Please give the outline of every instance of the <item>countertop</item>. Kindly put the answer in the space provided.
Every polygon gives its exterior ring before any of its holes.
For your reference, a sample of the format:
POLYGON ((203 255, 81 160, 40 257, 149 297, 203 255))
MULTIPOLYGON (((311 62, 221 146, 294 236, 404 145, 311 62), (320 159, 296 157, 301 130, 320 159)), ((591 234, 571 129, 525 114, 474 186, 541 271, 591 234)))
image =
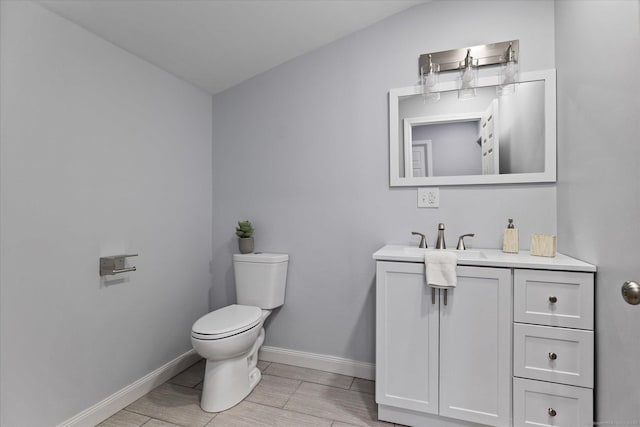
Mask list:
MULTIPOLYGON (((467 266, 500 267, 566 271, 595 272, 596 266, 574 258, 558 253, 553 257, 532 256, 529 251, 521 251, 516 254, 505 253, 498 249, 474 249, 464 251, 450 250, 458 255, 458 265, 467 266)), ((423 262, 425 252, 438 249, 425 249, 404 245, 386 245, 373 254, 373 259, 380 261, 423 262)))

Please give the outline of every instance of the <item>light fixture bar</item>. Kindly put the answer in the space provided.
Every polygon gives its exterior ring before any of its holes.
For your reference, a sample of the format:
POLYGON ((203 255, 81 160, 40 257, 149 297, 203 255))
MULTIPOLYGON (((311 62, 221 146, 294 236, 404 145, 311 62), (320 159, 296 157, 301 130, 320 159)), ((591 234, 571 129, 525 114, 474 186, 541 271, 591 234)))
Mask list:
POLYGON ((501 64, 509 61, 508 50, 510 46, 512 58, 517 58, 519 50, 519 40, 512 40, 503 42, 476 46, 424 54, 420 55, 419 60, 419 74, 424 71, 429 69, 429 55, 433 64, 438 64, 441 72, 444 71, 459 70, 464 64, 468 51, 476 62, 478 67, 501 64))

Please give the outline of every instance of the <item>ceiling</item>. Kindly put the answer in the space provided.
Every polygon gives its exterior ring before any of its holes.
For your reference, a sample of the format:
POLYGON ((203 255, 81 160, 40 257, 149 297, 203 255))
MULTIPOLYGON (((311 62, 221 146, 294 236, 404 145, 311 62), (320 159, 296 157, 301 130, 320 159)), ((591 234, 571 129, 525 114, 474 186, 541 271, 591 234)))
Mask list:
POLYGON ((116 45, 185 80, 210 93, 215 94, 298 56, 334 41, 408 8, 431 0, 96 0, 88 1, 66 0, 40 0, 40 4, 116 45))

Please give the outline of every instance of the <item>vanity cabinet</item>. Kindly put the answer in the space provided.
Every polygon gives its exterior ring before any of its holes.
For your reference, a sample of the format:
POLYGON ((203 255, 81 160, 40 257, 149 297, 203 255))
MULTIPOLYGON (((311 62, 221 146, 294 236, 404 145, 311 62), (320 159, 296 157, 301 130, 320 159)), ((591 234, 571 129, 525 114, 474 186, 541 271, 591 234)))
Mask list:
POLYGON ((457 287, 448 290, 446 305, 443 290, 437 291, 435 301, 426 282, 424 259, 425 249, 389 244, 376 252, 376 399, 379 419, 411 426, 440 427, 485 425, 496 426, 569 426, 590 425, 593 420, 594 347, 594 278, 595 266, 560 254, 553 258, 535 257, 524 251, 517 254, 505 254, 498 250, 458 252, 457 287))
POLYGON ((416 421, 411 421, 412 411, 496 426, 509 426, 511 418, 512 281, 510 268, 457 267, 458 283, 456 288, 448 290, 446 306, 443 291, 436 291, 436 300, 432 299, 431 288, 426 286, 424 263, 378 262, 377 264, 376 395, 380 418, 385 420, 385 412, 391 407, 409 410, 405 418, 388 420, 416 425, 416 421))

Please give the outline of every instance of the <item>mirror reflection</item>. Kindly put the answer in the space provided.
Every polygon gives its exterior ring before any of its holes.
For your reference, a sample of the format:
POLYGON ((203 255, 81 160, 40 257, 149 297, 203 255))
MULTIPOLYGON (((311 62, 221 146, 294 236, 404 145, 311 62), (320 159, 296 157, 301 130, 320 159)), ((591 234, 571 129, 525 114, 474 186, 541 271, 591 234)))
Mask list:
POLYGON ((522 73, 520 82, 515 84, 512 91, 502 91, 499 96, 495 86, 500 81, 495 77, 486 77, 479 79, 475 97, 463 100, 458 98, 457 83, 452 81, 439 84, 440 101, 433 103, 425 102, 418 86, 390 89, 389 94, 389 110, 390 186, 427 186, 554 182, 556 178, 556 106, 555 69, 522 73))
POLYGON ((436 104, 425 103, 421 94, 400 96, 398 100, 398 135, 401 164, 400 177, 435 177, 535 173, 543 173, 545 166, 545 81, 530 81, 517 84, 514 92, 505 96, 497 96, 495 86, 479 87, 475 98, 459 100, 456 90, 442 92, 440 101, 436 104))

